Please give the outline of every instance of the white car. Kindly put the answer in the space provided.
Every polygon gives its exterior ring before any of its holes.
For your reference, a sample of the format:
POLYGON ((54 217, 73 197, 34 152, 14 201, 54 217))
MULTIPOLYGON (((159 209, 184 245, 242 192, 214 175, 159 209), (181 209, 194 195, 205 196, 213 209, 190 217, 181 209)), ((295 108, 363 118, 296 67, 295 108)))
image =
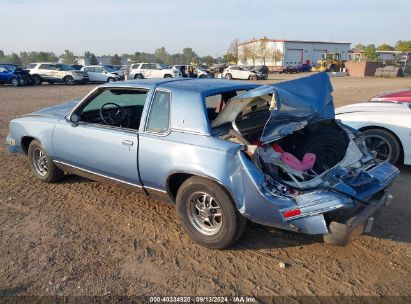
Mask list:
MULTIPOLYGON (((188 77, 188 72, 190 67, 193 69, 194 73, 194 78, 208 78, 210 77, 208 73, 206 71, 199 67, 191 65, 175 65, 171 68, 178 70, 178 71, 182 71, 183 66, 186 74, 185 78, 186 77, 188 77)), ((183 75, 182 75, 183 77, 185 76, 183 75)))
POLYGON ((123 78, 115 71, 107 67, 98 65, 92 65, 90 66, 85 66, 80 70, 87 72, 89 79, 90 82, 109 82, 121 80, 123 78))
POLYGON ((411 165, 411 103, 366 102, 368 103, 359 103, 341 107, 336 109, 336 118, 341 120, 345 124, 358 130, 362 131, 365 136, 365 142, 368 148, 374 153, 376 157, 382 160, 387 160, 393 163, 400 161, 406 165, 411 165))
POLYGON ((141 78, 139 79, 148 78, 170 78, 183 77, 180 71, 176 69, 170 69, 167 65, 155 63, 135 63, 137 64, 132 64, 129 75, 129 79, 134 79, 141 78))
POLYGON ((239 66, 228 66, 223 72, 222 77, 228 79, 235 79, 252 80, 263 79, 264 76, 262 74, 251 71, 245 67, 239 66))

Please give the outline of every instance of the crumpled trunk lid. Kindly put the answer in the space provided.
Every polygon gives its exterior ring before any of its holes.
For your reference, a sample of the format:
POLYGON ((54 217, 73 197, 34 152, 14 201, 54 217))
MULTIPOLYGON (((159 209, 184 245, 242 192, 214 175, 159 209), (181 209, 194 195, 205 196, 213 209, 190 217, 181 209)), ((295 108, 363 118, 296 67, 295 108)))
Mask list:
POLYGON ((260 102, 266 102, 270 115, 266 123, 260 139, 264 143, 270 142, 279 139, 300 129, 311 123, 327 119, 331 119, 335 117, 332 93, 333 89, 329 78, 326 73, 320 73, 314 75, 280 83, 259 87, 237 96, 230 100, 212 124, 212 129, 229 122, 234 122, 246 107, 256 102, 257 98, 264 97, 260 102))

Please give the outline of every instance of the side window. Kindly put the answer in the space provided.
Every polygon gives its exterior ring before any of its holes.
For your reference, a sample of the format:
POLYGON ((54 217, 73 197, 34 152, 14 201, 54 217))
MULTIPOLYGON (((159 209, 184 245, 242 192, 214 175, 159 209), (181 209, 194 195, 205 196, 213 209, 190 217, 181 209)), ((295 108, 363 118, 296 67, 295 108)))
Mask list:
POLYGON ((143 89, 125 89, 118 88, 114 89, 110 89, 102 90, 99 94, 95 96, 77 113, 80 117, 80 121, 92 123, 104 124, 101 119, 100 114, 100 109, 106 113, 112 112, 114 113, 118 112, 119 107, 124 115, 124 122, 127 124, 119 124, 123 127, 137 130, 139 127, 142 114, 146 100, 148 91, 143 89))
POLYGON ((166 132, 169 128, 169 124, 170 102, 170 93, 167 92, 157 91, 154 97, 153 102, 151 108, 146 130, 152 132, 161 133, 166 132))
POLYGON ((150 65, 148 64, 142 64, 141 67, 141 69, 150 69, 150 65))
POLYGON ((42 64, 39 66, 39 70, 40 69, 50 70, 50 65, 48 64, 42 64))

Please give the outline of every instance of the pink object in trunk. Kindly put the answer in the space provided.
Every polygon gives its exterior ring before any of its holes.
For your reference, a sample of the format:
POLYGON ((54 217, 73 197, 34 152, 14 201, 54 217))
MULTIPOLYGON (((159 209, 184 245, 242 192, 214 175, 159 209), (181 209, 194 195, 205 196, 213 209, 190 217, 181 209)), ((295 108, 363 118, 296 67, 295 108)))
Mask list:
POLYGON ((304 156, 302 161, 301 161, 296 157, 288 152, 284 152, 281 156, 281 160, 291 168, 296 170, 305 171, 312 169, 315 163, 316 159, 316 155, 312 153, 306 153, 304 156))

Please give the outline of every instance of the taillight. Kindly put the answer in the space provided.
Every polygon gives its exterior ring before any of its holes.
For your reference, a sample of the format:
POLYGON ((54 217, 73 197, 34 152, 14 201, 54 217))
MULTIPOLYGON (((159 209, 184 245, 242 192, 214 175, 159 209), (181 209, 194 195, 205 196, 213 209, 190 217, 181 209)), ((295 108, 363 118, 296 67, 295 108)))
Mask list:
POLYGON ((288 218, 296 216, 301 215, 301 210, 299 209, 291 209, 293 210, 289 210, 285 211, 282 213, 284 218, 288 218))

